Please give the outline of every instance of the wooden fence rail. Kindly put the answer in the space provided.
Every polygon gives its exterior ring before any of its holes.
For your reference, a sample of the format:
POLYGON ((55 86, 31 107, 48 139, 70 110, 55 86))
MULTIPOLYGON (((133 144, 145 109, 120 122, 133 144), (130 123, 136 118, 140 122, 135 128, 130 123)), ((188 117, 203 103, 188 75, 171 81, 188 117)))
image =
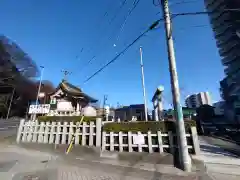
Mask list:
MULTIPOLYGON (((103 131, 102 134, 102 150, 116 151, 123 152, 125 151, 130 152, 136 151, 137 152, 141 152, 146 151, 150 153, 157 152, 161 153, 165 151, 172 153, 174 153, 175 149, 178 148, 177 145, 177 139, 176 135, 171 132, 166 133, 162 133, 161 131, 156 132, 158 133, 153 133, 149 130, 146 134, 142 134, 141 132, 134 133, 130 132, 126 133, 121 132, 117 133, 109 132, 108 133, 103 131), (144 143, 142 144, 134 144, 133 137, 133 136, 137 135, 142 135, 144 138, 144 143)), ((189 152, 196 154, 199 154, 200 152, 199 144, 197 136, 196 128, 192 126, 191 130, 191 134, 186 134, 186 136, 188 140, 188 146, 189 152)))
POLYGON ((97 119, 95 124, 93 121, 88 124, 84 121, 82 125, 77 124, 79 123, 74 124, 73 122, 63 122, 65 123, 57 122, 47 122, 29 121, 21 120, 18 131, 17 140, 18 143, 22 142, 26 142, 28 143, 32 142, 36 143, 53 144, 69 144, 73 135, 75 134, 75 139, 74 144, 77 145, 81 145, 96 146, 100 147, 101 145, 101 119, 97 119))
MULTIPOLYGON (((171 132, 165 133, 159 131, 155 133, 149 131, 146 133, 136 132, 138 133, 129 132, 125 133, 121 132, 116 133, 114 132, 108 132, 102 131, 102 125, 101 118, 97 118, 95 122, 90 122, 88 123, 84 122, 80 126, 78 123, 74 124, 73 122, 47 122, 29 121, 21 120, 18 131, 17 139, 17 143, 23 142, 26 143, 31 143, 58 144, 69 144, 73 135, 75 134, 75 138, 74 143, 76 145, 101 147, 102 151, 106 150, 124 152, 122 151, 133 152, 133 151, 140 152, 148 152, 150 153, 157 152, 161 153, 166 151, 171 153, 175 153, 174 152, 177 147, 177 139, 176 135, 171 132), (144 136, 144 142, 136 144, 133 140, 133 136, 144 136)), ((186 135, 188 142, 188 146, 189 152, 196 154, 200 154, 200 150, 196 127, 191 127, 191 133, 186 135)))

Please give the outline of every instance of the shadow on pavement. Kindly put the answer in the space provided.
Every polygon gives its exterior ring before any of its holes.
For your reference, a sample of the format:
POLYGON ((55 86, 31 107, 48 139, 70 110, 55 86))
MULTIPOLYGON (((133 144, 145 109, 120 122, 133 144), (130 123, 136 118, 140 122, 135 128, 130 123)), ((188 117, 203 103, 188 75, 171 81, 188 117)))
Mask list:
POLYGON ((211 144, 210 146, 212 145, 217 146, 224 150, 224 151, 229 152, 233 154, 237 157, 239 158, 240 156, 240 146, 234 143, 220 139, 212 137, 208 137, 206 136, 202 138, 209 144, 211 144))
POLYGON ((238 157, 237 155, 230 153, 226 151, 221 148, 216 146, 204 145, 200 145, 201 150, 205 152, 213 153, 214 154, 227 156, 232 157, 238 157))

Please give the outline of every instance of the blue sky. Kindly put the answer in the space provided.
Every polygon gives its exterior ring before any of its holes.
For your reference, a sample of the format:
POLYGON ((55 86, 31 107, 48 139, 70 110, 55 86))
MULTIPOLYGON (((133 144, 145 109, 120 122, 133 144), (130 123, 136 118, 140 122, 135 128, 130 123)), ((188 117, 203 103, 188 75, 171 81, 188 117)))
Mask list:
MULTIPOLYGON (((124 7, 111 24, 108 23, 114 16, 123 0, 99 0, 95 1, 79 0, 43 0, 39 1, 27 0, 22 1, 10 0, 4 0, 0 2, 1 12, 0 10, 1 23, 0 34, 4 34, 21 46, 23 50, 29 54, 38 65, 45 66, 43 78, 52 81, 56 87, 63 77, 61 70, 68 70, 73 73, 67 79, 72 83, 79 86, 88 94, 102 101, 104 94, 108 95, 108 103, 115 106, 118 102, 125 105, 143 102, 141 82, 141 76, 139 54, 139 46, 143 46, 143 55, 145 75, 145 81, 149 107, 152 107, 150 100, 157 86, 162 85, 165 87, 164 97, 166 106, 171 103, 171 97, 169 72, 164 29, 162 22, 160 28, 149 33, 137 43, 133 46, 120 58, 113 64, 85 84, 82 82, 117 54, 122 49, 161 16, 161 8, 154 6, 151 0, 141 0, 136 8, 128 19, 126 24, 120 33, 120 28, 134 0, 128 0, 124 7), (87 62, 94 56, 97 56, 90 64, 86 66, 87 62)), ((174 19, 173 24, 173 32, 175 44, 177 67, 182 100, 189 94, 204 91, 210 91, 213 101, 219 100, 219 82, 224 76, 223 69, 207 15, 180 17, 174 19)), ((170 8, 172 13, 185 12, 204 11, 204 7, 203 0, 199 0, 192 3, 180 4, 174 4, 183 0, 170 0, 170 8)))

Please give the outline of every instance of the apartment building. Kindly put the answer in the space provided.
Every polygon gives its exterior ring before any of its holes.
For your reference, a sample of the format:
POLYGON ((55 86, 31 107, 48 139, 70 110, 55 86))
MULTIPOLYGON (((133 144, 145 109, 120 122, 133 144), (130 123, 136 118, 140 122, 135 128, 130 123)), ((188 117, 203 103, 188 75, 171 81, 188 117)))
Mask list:
POLYGON ((199 92, 201 93, 194 94, 187 96, 186 100, 185 101, 185 105, 189 108, 198 108, 200 106, 205 104, 212 105, 211 100, 211 98, 209 92, 199 92))

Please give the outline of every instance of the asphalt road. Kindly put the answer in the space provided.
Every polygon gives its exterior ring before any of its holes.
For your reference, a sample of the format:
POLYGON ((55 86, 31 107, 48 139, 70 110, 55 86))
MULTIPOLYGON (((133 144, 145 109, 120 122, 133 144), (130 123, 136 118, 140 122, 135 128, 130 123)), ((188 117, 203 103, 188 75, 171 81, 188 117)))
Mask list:
POLYGON ((217 146, 239 157, 240 157, 240 146, 235 143, 220 139, 216 137, 206 136, 200 136, 200 140, 202 138, 203 140, 212 145, 217 146))
POLYGON ((0 141, 5 140, 9 138, 15 138, 17 133, 17 129, 20 122, 20 118, 10 118, 12 119, 4 120, 6 119, 1 119, 0 122, 0 141))

